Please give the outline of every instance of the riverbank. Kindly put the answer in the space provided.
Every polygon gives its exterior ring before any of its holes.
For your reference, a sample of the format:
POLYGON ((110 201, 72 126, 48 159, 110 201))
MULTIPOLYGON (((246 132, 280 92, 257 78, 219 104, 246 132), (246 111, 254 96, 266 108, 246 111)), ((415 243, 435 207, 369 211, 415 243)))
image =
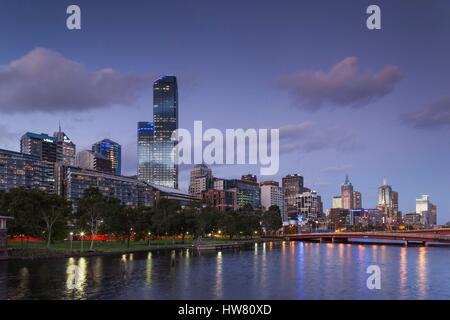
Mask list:
POLYGON ((252 239, 238 239, 234 240, 224 239, 204 239, 200 241, 189 239, 182 240, 180 239, 164 239, 148 241, 132 241, 129 245, 125 242, 121 241, 98 241, 94 243, 94 251, 89 251, 90 241, 74 241, 71 243, 67 241, 52 244, 50 249, 47 248, 45 242, 9 242, 8 245, 9 260, 43 259, 96 256, 105 255, 116 255, 150 251, 165 250, 188 249, 197 249, 213 248, 213 250, 227 249, 236 248, 256 243, 275 241, 281 241, 280 239, 262 238, 256 238, 252 239))

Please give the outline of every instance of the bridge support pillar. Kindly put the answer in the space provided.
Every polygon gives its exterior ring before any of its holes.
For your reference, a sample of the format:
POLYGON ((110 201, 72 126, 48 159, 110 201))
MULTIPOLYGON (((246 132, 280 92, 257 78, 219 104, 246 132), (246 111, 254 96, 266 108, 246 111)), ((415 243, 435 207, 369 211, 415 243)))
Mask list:
POLYGON ((406 240, 405 239, 404 244, 407 248, 408 244, 408 241, 406 240))
POLYGON ((333 243, 337 242, 336 241, 336 240, 333 236, 331 239, 332 244, 333 243))
POLYGON ((422 245, 426 247, 428 246, 428 242, 424 241, 423 243, 422 241, 422 245))

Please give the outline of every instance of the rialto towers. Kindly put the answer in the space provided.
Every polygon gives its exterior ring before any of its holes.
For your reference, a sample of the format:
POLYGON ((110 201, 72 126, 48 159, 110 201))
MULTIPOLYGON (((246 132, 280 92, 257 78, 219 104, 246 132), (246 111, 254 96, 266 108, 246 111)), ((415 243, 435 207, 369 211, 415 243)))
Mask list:
POLYGON ((153 122, 139 122, 137 130, 138 140, 138 176, 139 180, 161 186, 178 189, 178 166, 175 160, 174 148, 178 142, 177 139, 172 138, 173 132, 178 129, 178 93, 177 80, 175 76, 163 76, 155 81, 153 85, 153 122))

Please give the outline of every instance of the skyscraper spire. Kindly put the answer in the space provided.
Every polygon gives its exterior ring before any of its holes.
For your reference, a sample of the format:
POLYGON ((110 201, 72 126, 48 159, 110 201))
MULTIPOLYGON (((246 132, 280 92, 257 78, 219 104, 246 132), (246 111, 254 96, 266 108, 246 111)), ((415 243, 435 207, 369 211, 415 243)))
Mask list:
POLYGON ((347 173, 346 176, 344 184, 349 184, 349 178, 347 173))
POLYGON ((383 180, 383 185, 386 186, 387 186, 387 179, 385 176, 383 180))

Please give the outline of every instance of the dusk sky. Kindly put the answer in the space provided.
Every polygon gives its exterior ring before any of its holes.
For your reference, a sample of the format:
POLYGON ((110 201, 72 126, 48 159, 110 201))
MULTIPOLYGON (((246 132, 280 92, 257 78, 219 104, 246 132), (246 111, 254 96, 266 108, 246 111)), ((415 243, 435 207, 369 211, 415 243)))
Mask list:
MULTIPOLYGON (((305 177, 305 185, 322 194, 325 209, 331 207, 331 197, 338 194, 347 172, 356 190, 362 192, 364 208, 375 208, 377 191, 385 176, 399 196, 400 210, 404 213, 415 212, 415 197, 425 193, 438 206, 438 223, 450 221, 450 6, 449 0, 417 1, 364 1, 238 0, 102 1, 62 1, 0 0, 0 148, 19 150, 19 137, 27 131, 53 134, 60 121, 64 131, 77 145, 77 150, 89 149, 91 144, 106 137, 123 145, 123 174, 136 175, 136 122, 152 120, 152 81, 162 74, 176 75, 178 79, 180 128, 191 129, 195 120, 202 120, 205 128, 280 128, 281 161, 279 174, 274 177, 257 177, 261 180, 278 179, 289 173, 299 173, 305 177), (66 7, 71 4, 80 5, 82 14, 82 30, 70 31, 66 28, 66 7), (380 5, 382 14, 382 30, 368 30, 366 8, 372 4, 380 5)), ((218 177, 238 177, 242 174, 259 172, 258 166, 213 166, 213 174, 218 177)), ((189 169, 184 168, 180 174, 180 189, 188 188, 189 169)))

